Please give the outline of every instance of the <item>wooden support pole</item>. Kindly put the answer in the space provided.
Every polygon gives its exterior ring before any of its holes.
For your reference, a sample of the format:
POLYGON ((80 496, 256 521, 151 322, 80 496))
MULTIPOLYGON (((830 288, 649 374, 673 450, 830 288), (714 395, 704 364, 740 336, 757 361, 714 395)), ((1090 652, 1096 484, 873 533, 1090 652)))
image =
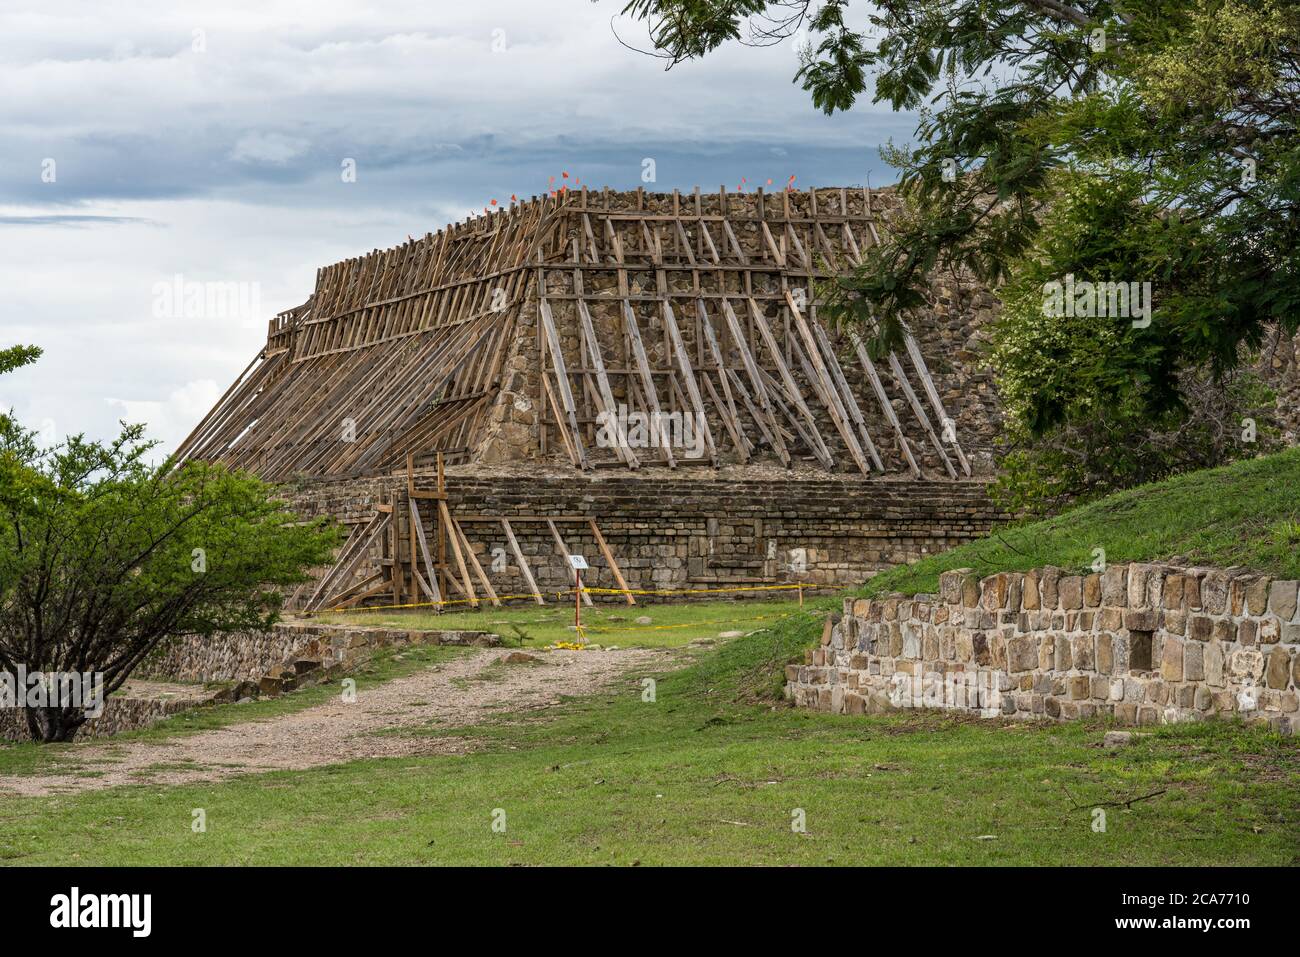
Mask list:
MULTIPOLYGON (((577 589, 578 587, 578 572, 569 563, 569 550, 553 520, 547 519, 547 524, 552 535, 558 551, 566 568, 568 569, 577 589)), ((592 604, 590 597, 579 588, 583 601, 588 605, 592 604)))
POLYGON ((494 606, 499 606, 501 602, 494 588, 477 557, 467 537, 458 523, 452 517, 451 525, 455 533, 460 539, 466 558, 478 577, 486 594, 494 606))
POLYGON ((545 602, 538 588, 511 526, 510 522, 502 517, 501 524, 517 564, 525 581, 533 595, 536 603, 543 606, 545 602))
POLYGON ((477 608, 479 604, 458 538, 458 526, 452 521, 445 499, 438 502, 439 513, 451 544, 452 550, 460 576, 462 584, 462 591, 466 596, 472 608, 477 608))
POLYGON ((924 390, 939 420, 939 425, 944 433, 943 438, 952 445, 964 472, 968 478, 971 474, 971 466, 955 436, 955 425, 951 425, 951 440, 947 436, 952 420, 948 417, 924 359, 916 342, 910 331, 906 329, 905 336, 906 349, 921 381, 924 390))
POLYGON ((695 427, 702 435, 711 460, 715 467, 718 463, 717 451, 708 422, 697 380, 671 306, 668 300, 663 299, 663 318, 677 363, 679 367, 696 419, 695 427))
POLYGON ((801 311, 787 288, 785 294, 786 302, 812 366, 814 374, 821 387, 824 404, 852 457, 862 472, 869 475, 872 471, 849 420, 849 415, 821 352, 820 348, 801 311))
POLYGON ((878 372, 867 351, 864 343, 856 331, 851 331, 850 338, 857 356, 872 387, 880 407, 896 436, 901 451, 914 477, 921 478, 921 472, 914 458, 907 439, 900 422, 880 379, 878 372))
POLYGON ((612 572, 615 579, 623 593, 628 605, 635 605, 636 601, 624 578, 612 552, 602 534, 595 519, 591 518, 588 523, 597 544, 612 572))
POLYGON ((624 297, 622 304, 622 311, 627 332, 645 396, 652 419, 651 430, 652 440, 659 445, 670 468, 676 468, 677 462, 669 441, 661 441, 660 429, 664 421, 655 383, 637 321, 629 301, 624 297))
POLYGON ((786 396, 805 420, 803 428, 814 454, 826 469, 834 469, 834 460, 817 427, 815 417, 802 397, 801 391, 787 366, 780 348, 765 317, 755 301, 748 299, 752 319, 778 371, 786 396))
POLYGON ((422 519, 416 500, 413 496, 408 499, 412 526, 415 532, 421 554, 425 563, 426 581, 433 600, 438 603, 436 611, 442 613, 442 596, 436 572, 431 557, 424 531, 422 519))
MULTIPOLYGON (((579 465, 584 468, 589 468, 590 464, 586 456, 576 415, 576 408, 564 360, 549 304, 546 298, 543 294, 539 299, 539 311, 564 413, 570 430, 579 465)), ((560 428, 565 425, 561 421, 560 428)))

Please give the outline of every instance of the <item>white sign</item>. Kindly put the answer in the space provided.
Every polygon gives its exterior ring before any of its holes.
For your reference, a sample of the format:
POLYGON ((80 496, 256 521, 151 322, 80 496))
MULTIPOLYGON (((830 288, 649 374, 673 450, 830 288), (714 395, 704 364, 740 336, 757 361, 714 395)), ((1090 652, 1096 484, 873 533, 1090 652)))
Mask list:
POLYGON ((567 559, 574 570, 588 570, 588 565, 584 556, 576 554, 570 554, 567 559))

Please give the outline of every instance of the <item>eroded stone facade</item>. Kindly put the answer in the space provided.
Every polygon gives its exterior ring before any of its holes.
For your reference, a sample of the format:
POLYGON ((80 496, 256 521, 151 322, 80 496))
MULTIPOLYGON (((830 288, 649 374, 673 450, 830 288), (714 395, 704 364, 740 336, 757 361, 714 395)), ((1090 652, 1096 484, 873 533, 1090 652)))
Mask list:
MULTIPOLYGON (((982 482, 841 480, 783 477, 744 480, 665 476, 597 476, 579 480, 516 473, 490 477, 452 476, 447 479, 452 513, 459 518, 481 563, 491 570, 494 553, 507 545, 500 522, 468 521, 466 516, 489 515, 508 517, 540 589, 557 592, 570 588, 569 572, 546 525, 521 517, 574 515, 595 517, 631 589, 696 589, 800 581, 813 585, 854 585, 883 569, 916 560, 987 534, 1005 515, 993 505, 982 482)), ((293 508, 305 516, 332 515, 352 526, 368 521, 383 493, 405 489, 405 474, 360 479, 304 482, 287 491, 293 508)), ((590 529, 581 523, 562 526, 567 546, 592 560, 591 588, 615 588, 590 529)), ((526 594, 527 587, 512 557, 491 577, 499 594, 526 594)), ((428 487, 432 476, 417 472, 417 486, 428 487)), ((371 575, 376 566, 364 562, 356 575, 371 575)), ((432 512, 425 513, 426 534, 433 537, 432 512)))

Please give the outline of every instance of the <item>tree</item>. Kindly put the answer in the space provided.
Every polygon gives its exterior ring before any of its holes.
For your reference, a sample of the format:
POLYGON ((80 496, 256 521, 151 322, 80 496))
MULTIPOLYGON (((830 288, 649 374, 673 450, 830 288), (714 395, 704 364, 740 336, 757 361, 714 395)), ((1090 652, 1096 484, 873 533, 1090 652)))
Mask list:
MULTIPOLYGON (((33 434, 8 417, 0 416, 0 668, 14 676, 21 669, 46 676, 100 673, 105 696, 118 689, 137 666, 165 639, 268 627, 275 620, 284 587, 306 579, 308 568, 328 563, 340 534, 323 519, 305 524, 272 495, 273 490, 254 476, 201 462, 150 464, 147 457, 154 444, 143 440, 143 425, 124 426, 118 439, 106 444, 75 435, 54 449, 40 449, 33 434)), ((38 741, 68 741, 87 719, 86 702, 62 699, 26 709, 28 731, 38 741)))
MULTIPOLYGON (((929 279, 940 268, 959 268, 990 284, 1012 283, 1030 274, 1153 283, 1151 322, 1106 348, 1107 374, 1093 383, 1096 408, 1125 408, 1152 421, 1185 415, 1190 370, 1222 379, 1263 343, 1271 328, 1291 336, 1300 324, 1300 0, 879 0, 860 28, 847 22, 847 0, 631 0, 623 12, 648 24, 652 44, 670 67, 740 38, 746 18, 759 18, 748 39, 762 44, 807 26, 819 36, 795 76, 826 113, 849 108, 874 80, 873 100, 920 113, 916 147, 887 149, 909 209, 859 271, 834 290, 839 319, 866 329, 876 353, 896 346, 908 314, 926 305, 929 279), (1089 276, 1095 249, 1050 240, 1053 230, 1077 224, 1052 212, 1068 188, 1078 182, 1124 197, 1100 229, 1121 222, 1139 231, 1106 262, 1112 274, 1089 276)), ((1088 412, 1045 391, 1024 403, 1022 426, 1035 437, 1079 422, 1088 412)), ((1064 317, 1039 315, 1043 327, 1060 327, 1064 317)))

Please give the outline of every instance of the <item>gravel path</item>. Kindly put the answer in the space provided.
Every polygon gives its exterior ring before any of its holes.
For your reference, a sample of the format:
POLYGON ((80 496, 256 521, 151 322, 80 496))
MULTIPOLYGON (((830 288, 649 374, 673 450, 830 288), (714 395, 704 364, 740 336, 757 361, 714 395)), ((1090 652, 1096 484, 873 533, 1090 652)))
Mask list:
POLYGON ((472 743, 463 738, 379 732, 404 728, 469 726, 505 709, 512 712, 540 709, 556 704, 560 695, 594 694, 622 677, 628 694, 641 693, 636 675, 668 667, 674 653, 660 649, 605 651, 559 651, 535 653, 540 663, 500 664, 506 652, 499 648, 480 650, 399 679, 358 691, 355 703, 344 703, 340 697, 298 712, 159 741, 95 740, 68 752, 62 773, 0 776, 0 794, 36 796, 93 790, 128 784, 186 784, 278 769, 298 770, 366 758, 465 753, 472 743))

